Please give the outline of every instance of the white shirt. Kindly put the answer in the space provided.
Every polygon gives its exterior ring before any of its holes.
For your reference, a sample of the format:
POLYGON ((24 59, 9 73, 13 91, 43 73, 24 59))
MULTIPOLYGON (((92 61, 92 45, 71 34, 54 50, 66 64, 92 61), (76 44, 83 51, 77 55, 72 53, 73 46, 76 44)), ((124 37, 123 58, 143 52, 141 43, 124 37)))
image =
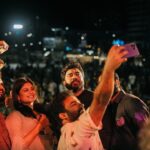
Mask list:
POLYGON ((79 118, 79 119, 75 121, 70 123, 66 123, 61 129, 61 134, 60 139, 58 145, 58 150, 103 150, 103 147, 99 136, 98 129, 99 131, 102 127, 102 123, 100 122, 99 126, 96 126, 92 120, 89 114, 89 109, 87 109, 79 118))

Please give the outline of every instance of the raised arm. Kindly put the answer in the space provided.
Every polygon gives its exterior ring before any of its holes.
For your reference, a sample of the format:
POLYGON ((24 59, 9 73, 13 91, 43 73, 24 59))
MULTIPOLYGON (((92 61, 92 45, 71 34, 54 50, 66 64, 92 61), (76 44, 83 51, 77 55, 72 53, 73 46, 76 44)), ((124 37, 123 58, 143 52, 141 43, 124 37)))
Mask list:
POLYGON ((120 46, 112 46, 112 47, 109 51, 103 71, 101 77, 101 81, 97 86, 94 92, 94 97, 91 105, 90 108, 89 112, 92 119, 95 124, 95 125, 99 125, 99 124, 102 119, 105 112, 107 106, 112 95, 114 88, 114 76, 115 70, 124 62, 128 60, 122 56, 124 56, 128 53, 125 49, 124 51, 124 47, 120 46))

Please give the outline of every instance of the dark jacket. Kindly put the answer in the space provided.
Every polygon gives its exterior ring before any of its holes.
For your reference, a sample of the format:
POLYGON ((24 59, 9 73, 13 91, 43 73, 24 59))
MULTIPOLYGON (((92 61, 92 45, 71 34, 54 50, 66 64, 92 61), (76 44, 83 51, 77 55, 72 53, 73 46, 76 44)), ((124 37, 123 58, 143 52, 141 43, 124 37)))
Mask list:
POLYGON ((116 98, 115 98, 114 102, 109 104, 103 118, 103 128, 100 132, 100 136, 104 147, 108 150, 138 150, 138 142, 137 135, 145 120, 149 115, 149 110, 146 104, 139 98, 131 94, 126 93, 122 90, 116 98))

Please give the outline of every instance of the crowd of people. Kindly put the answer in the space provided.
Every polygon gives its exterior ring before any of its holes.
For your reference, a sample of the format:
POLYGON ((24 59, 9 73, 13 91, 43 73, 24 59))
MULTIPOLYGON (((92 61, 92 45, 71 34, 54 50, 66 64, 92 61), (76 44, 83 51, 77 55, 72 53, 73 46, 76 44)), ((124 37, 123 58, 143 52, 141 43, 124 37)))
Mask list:
MULTIPOLYGON (((0 84, 0 141, 0 149, 3 150, 56 150, 54 149, 63 150, 105 150, 148 150, 149 148, 148 140, 149 136, 148 132, 149 128, 149 109, 142 99, 125 91, 121 85, 121 82, 117 73, 117 69, 121 68, 122 64, 128 61, 126 57, 128 51, 122 46, 113 45, 110 49, 105 62, 103 68, 94 68, 100 73, 96 81, 95 79, 95 88, 93 91, 86 88, 85 74, 80 62, 71 62, 61 68, 61 73, 60 75, 63 88, 62 92, 58 92, 53 98, 50 103, 39 102, 41 96, 39 93, 39 85, 37 81, 35 82, 27 75, 20 75, 14 80, 8 96, 6 96, 6 90, 2 80, 2 78, 0 84), (145 134, 146 139, 142 138, 145 134)), ((8 44, 4 41, 0 41, 0 46, 8 50, 8 44)), ((48 91, 51 91, 51 88, 55 87, 54 83, 52 82, 49 87, 48 91)))

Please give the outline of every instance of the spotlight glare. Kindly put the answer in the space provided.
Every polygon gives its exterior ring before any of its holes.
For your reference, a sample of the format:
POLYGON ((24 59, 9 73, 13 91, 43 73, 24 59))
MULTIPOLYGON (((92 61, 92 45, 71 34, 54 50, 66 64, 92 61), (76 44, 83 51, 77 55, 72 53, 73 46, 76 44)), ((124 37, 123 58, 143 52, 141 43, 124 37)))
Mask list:
POLYGON ((21 24, 14 24, 13 27, 15 29, 23 29, 23 25, 21 24))

